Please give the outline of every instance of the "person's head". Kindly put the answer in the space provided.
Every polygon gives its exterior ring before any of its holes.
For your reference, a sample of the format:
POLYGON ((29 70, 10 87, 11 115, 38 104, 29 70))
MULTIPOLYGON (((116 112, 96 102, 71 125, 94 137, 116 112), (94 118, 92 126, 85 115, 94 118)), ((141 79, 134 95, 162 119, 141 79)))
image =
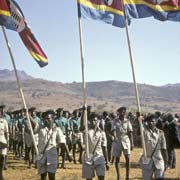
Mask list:
POLYGON ((161 112, 160 111, 156 111, 155 114, 156 118, 159 118, 161 116, 161 112))
POLYGON ((121 108, 117 109, 117 114, 119 118, 119 119, 124 120, 126 113, 126 107, 119 107, 121 108))
POLYGON ((176 112, 174 116, 174 117, 178 119, 179 117, 179 116, 176 112))
POLYGON ((92 112, 89 117, 89 120, 91 128, 94 129, 96 126, 98 122, 98 115, 94 112, 92 112))
POLYGON ((169 123, 173 121, 174 119, 173 115, 169 113, 167 115, 167 120, 169 123))
POLYGON ((146 124, 147 122, 147 127, 150 129, 154 129, 156 126, 156 115, 154 114, 148 114, 146 118, 145 119, 146 124))
POLYGON ((69 111, 63 111, 63 117, 68 118, 69 118, 69 111))
POLYGON ((30 108, 29 111, 30 115, 34 118, 37 116, 36 112, 36 108, 34 107, 30 108))
POLYGON ((106 111, 104 111, 102 115, 103 117, 104 120, 108 115, 108 112, 106 111))
POLYGON ((2 118, 4 113, 4 110, 6 106, 5 105, 1 105, 0 108, 0 118, 2 118))
POLYGON ((53 110, 49 110, 43 113, 44 125, 50 129, 52 128, 54 122, 54 118, 55 112, 53 110))
POLYGON ((79 111, 78 110, 74 110, 72 114, 74 118, 78 117, 79 113, 79 111))
POLYGON ((26 115, 26 109, 24 108, 20 110, 20 117, 25 117, 26 115))
POLYGON ((57 117, 59 117, 63 115, 63 108, 58 108, 56 111, 57 117))
POLYGON ((92 106, 88 105, 87 108, 87 112, 90 113, 92 109, 92 106))

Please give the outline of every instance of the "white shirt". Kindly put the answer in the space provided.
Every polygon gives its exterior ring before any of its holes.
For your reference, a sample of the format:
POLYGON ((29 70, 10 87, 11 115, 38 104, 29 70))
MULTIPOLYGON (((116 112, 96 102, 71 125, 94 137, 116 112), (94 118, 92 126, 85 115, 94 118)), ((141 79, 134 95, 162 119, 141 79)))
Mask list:
POLYGON ((39 135, 39 141, 38 145, 39 153, 43 153, 45 147, 48 141, 49 140, 48 147, 47 145, 46 151, 52 148, 53 147, 55 147, 61 143, 61 138, 63 135, 63 133, 61 129, 57 127, 50 129, 50 130, 46 127, 41 129, 40 128, 39 135), (50 138, 50 140, 48 139, 50 138))
POLYGON ((2 118, 0 118, 0 142, 5 143, 7 143, 7 141, 5 137, 5 134, 8 133, 8 124, 6 120, 2 118))

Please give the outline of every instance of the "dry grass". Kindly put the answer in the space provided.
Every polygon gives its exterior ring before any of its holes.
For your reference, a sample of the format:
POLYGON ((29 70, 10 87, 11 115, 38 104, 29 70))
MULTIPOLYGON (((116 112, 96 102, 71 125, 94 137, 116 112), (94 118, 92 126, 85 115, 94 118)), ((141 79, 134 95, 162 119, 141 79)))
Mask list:
MULTIPOLYGON (((32 169, 28 169, 26 164, 25 164, 23 160, 21 161, 14 159, 14 157, 10 153, 8 162, 9 168, 4 173, 7 180, 38 180, 40 179, 38 175, 37 174, 37 170, 33 168, 32 169)), ((56 180, 81 180, 81 165, 79 164, 75 164, 67 162, 66 167, 68 168, 66 169, 58 169, 57 172, 56 176, 56 180)), ((141 171, 137 163, 138 159, 139 158, 142 151, 143 150, 137 148, 132 151, 131 162, 131 179, 136 180, 137 178, 137 180, 141 179, 141 171)), ((165 176, 167 180, 180 180, 180 150, 176 150, 177 161, 177 165, 176 169, 172 169, 167 171, 165 176)), ((110 170, 106 172, 106 180, 116 180, 116 176, 115 169, 113 165, 111 165, 110 170)), ((121 176, 123 180, 124 180, 125 176, 124 158, 122 158, 121 161, 121 176)), ((93 179, 97 180, 97 177, 93 179)))

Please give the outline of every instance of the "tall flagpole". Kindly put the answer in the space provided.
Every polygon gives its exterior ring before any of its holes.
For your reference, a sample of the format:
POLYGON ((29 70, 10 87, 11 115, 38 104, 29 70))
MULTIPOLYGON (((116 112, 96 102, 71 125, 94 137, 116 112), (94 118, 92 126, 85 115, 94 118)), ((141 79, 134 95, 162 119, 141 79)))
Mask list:
MULTIPOLYGON (((122 6, 124 14, 125 25, 126 33, 127 40, 128 44, 128 48, 129 52, 130 60, 131 67, 133 79, 135 92, 137 107, 139 113, 141 112, 140 103, 140 101, 138 89, 135 75, 135 72, 133 60, 132 50, 130 40, 129 32, 128 27, 128 23, 126 14, 124 6, 124 0, 120 0, 122 1, 122 6)), ((141 138, 142 145, 143 149, 143 153, 146 160, 147 159, 147 155, 145 143, 144 139, 144 135, 143 130, 142 123, 140 118, 138 118, 140 128, 141 138)))
POLYGON ((39 154, 37 146, 35 142, 34 136, 31 124, 30 117, 28 111, 27 105, 26 104, 25 99, 22 88, 20 82, 17 71, 16 66, 13 55, 11 50, 10 43, 9 44, 5 29, 2 25, 2 29, 3 33, 6 43, 10 56, 13 66, 15 74, 18 87, 19 91, 19 93, 20 93, 24 108, 26 112, 26 115, 28 122, 30 130, 30 131, 32 138, 35 149, 35 151, 37 155, 39 154))
POLYGON ((78 2, 77 3, 78 18, 78 22, 79 36, 80 48, 81 64, 82 76, 82 80, 83 96, 84 112, 83 117, 84 115, 83 119, 85 126, 85 149, 87 158, 89 158, 89 152, 88 135, 88 130, 87 113, 87 98, 86 89, 85 74, 85 70, 84 61, 83 50, 82 33, 82 28, 80 15, 81 11, 80 10, 80 6, 78 2))

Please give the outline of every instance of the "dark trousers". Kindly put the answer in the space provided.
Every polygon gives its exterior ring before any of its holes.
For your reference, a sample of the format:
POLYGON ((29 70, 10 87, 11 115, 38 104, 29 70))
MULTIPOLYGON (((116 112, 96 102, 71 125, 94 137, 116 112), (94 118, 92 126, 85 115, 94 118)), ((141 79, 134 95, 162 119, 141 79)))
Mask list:
POLYGON ((0 155, 0 179, 3 179, 3 174, 4 160, 4 155, 0 155))
POLYGON ((168 154, 168 166, 171 168, 175 168, 176 166, 176 158, 175 149, 171 146, 167 148, 168 154))

